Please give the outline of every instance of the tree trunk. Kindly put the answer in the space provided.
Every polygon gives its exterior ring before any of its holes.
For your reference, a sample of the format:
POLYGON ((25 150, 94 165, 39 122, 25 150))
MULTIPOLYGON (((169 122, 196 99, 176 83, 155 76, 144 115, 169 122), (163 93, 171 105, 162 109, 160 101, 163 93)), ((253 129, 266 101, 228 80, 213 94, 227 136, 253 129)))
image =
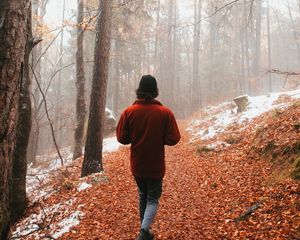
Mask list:
POLYGON ((94 58, 95 64, 94 62, 90 107, 87 135, 84 158, 81 175, 83 177, 103 170, 102 161, 103 136, 105 113, 106 98, 108 74, 111 34, 111 17, 112 13, 111 0, 100 0, 99 5, 99 15, 97 23, 97 29, 95 45, 94 58))
POLYGON ((298 31, 293 17, 290 4, 289 0, 287 0, 287 4, 289 15, 290 21, 292 26, 294 39, 296 47, 297 57, 298 61, 300 62, 300 49, 299 42, 298 31))
POLYGON ((84 128, 86 112, 85 97, 85 78, 83 50, 83 42, 84 32, 82 27, 83 17, 83 0, 78 0, 77 33, 77 42, 76 65, 76 87, 77 91, 76 104, 76 109, 77 125, 75 131, 75 143, 73 155, 73 159, 77 159, 78 157, 82 156, 83 138, 84 134, 84 128))
POLYGON ((170 92, 172 104, 171 106, 176 112, 177 106, 177 100, 175 97, 176 93, 175 88, 176 90, 176 84, 178 77, 179 79, 178 73, 180 72, 178 68, 177 67, 178 58, 177 55, 178 54, 177 50, 178 36, 176 23, 178 18, 177 13, 177 0, 173 0, 173 4, 174 8, 173 12, 173 23, 172 25, 174 26, 173 33, 173 42, 171 60, 171 79, 170 92))
POLYGON ((29 10, 27 26, 27 32, 28 36, 25 50, 24 63, 23 80, 21 84, 18 112, 18 121, 16 133, 16 143, 13 156, 13 162, 12 179, 10 200, 11 216, 11 222, 13 223, 21 217, 25 210, 27 205, 26 194, 26 184, 27 162, 27 148, 30 134, 31 126, 31 111, 30 88, 30 82, 31 84, 29 66, 30 53, 34 46, 42 40, 34 40, 32 36, 31 17, 31 6, 29 10))
POLYGON ((260 67, 261 49, 261 27, 262 9, 262 1, 260 0, 258 0, 256 4, 257 4, 256 13, 256 33, 255 46, 255 50, 253 64, 253 74, 257 76, 259 73, 260 67))
MULTIPOLYGON (((246 77, 249 77, 250 73, 250 65, 249 46, 249 41, 248 22, 248 16, 247 12, 246 0, 244 0, 243 2, 243 6, 244 24, 244 40, 245 42, 244 47, 245 51, 244 49, 245 73, 246 77)), ((245 92, 249 93, 251 92, 251 88, 248 78, 245 84, 245 92)))
POLYGON ((115 61, 115 76, 114 81, 113 102, 113 111, 118 117, 119 113, 120 89, 120 83, 121 79, 120 68, 121 57, 120 52, 121 52, 120 43, 119 39, 116 39, 115 44, 117 58, 116 56, 115 61))
POLYGON ((24 63, 23 64, 27 35, 26 30, 29 6, 29 0, 2 0, 0 4, 0 82, 0 152, 0 239, 2 240, 7 239, 7 237, 10 221, 10 213, 9 204, 13 154, 16 138, 16 132, 18 116, 18 107, 20 92, 20 87, 22 83, 22 75, 24 63))
POLYGON ((155 42, 154 59, 154 69, 156 74, 158 74, 158 64, 159 66, 158 61, 159 63, 158 54, 158 43, 159 35, 160 19, 160 11, 161 5, 160 0, 158 0, 157 3, 157 10, 156 21, 155 38, 155 42))
POLYGON ((174 81, 173 77, 172 77, 174 73, 173 58, 173 47, 174 41, 173 37, 174 9, 174 0, 168 0, 168 15, 167 26, 168 30, 166 52, 167 50, 166 57, 166 62, 165 81, 163 87, 165 94, 164 92, 163 100, 167 106, 173 108, 173 102, 172 92, 174 81))
MULTIPOLYGON (((284 66, 286 67, 284 68, 289 69, 289 60, 290 60, 288 56, 288 54, 285 47, 286 47, 286 43, 280 39, 279 42, 280 40, 280 47, 281 55, 285 56, 284 57, 284 59, 282 59, 282 66, 286 65, 284 66)), ((275 15, 276 20, 278 28, 279 33, 283 36, 284 35, 283 26, 282 28, 282 23, 279 18, 278 13, 273 14, 275 15)))
MULTIPOLYGON (((270 23, 270 6, 269 1, 271 0, 267 0, 267 27, 268 45, 268 68, 271 69, 272 67, 272 55, 271 40, 270 23)), ((272 92, 272 74, 269 74, 268 77, 268 91, 271 92, 272 92)))
POLYGON ((201 0, 195 0, 194 13, 194 40, 193 61, 193 78, 191 86, 192 90, 192 109, 195 110, 199 107, 201 106, 201 102, 200 83, 199 69, 200 45, 200 41, 201 21, 200 23, 201 16, 201 12, 202 4, 201 0))
MULTIPOLYGON (((56 123, 55 130, 58 134, 56 135, 57 137, 57 141, 58 147, 61 147, 63 143, 63 133, 64 129, 62 126, 63 119, 62 118, 61 109, 62 105, 60 100, 61 98, 62 78, 62 70, 58 71, 58 76, 56 88, 56 97, 53 102, 56 102, 56 106, 55 117, 54 122, 56 123)), ((63 69, 63 60, 64 40, 64 30, 65 12, 66 0, 62 0, 63 4, 62 11, 62 28, 60 37, 59 54, 59 61, 58 66, 59 64, 59 69, 63 69)))
MULTIPOLYGON (((27 158, 28 162, 33 164, 34 166, 36 163, 36 148, 35 148, 37 140, 37 136, 36 132, 38 131, 37 121, 34 121, 31 128, 28 147, 27 152, 27 158)), ((31 56, 32 56, 31 61, 31 65, 36 67, 35 68, 34 70, 36 74, 39 80, 41 77, 41 73, 40 68, 41 70, 40 60, 36 65, 36 61, 38 57, 41 53, 41 46, 37 46, 37 47, 33 49, 31 56)), ((32 0, 32 14, 35 18, 39 17, 39 0, 32 0)), ((36 106, 38 101, 39 93, 37 88, 36 87, 33 91, 34 100, 33 105, 36 106)), ((38 21, 32 19, 32 26, 34 34, 36 34, 38 27, 38 21)), ((35 108, 32 112, 33 119, 37 119, 35 108)))
MULTIPOLYGON (((217 37, 218 33, 217 22, 217 17, 218 16, 214 15, 209 22, 210 40, 209 57, 210 69, 209 80, 208 78, 209 84, 209 92, 210 98, 216 98, 216 78, 215 74, 216 70, 216 57, 218 49, 218 42, 217 37)), ((211 2, 209 6, 210 8, 210 13, 214 13, 217 9, 216 3, 212 2, 211 2)))

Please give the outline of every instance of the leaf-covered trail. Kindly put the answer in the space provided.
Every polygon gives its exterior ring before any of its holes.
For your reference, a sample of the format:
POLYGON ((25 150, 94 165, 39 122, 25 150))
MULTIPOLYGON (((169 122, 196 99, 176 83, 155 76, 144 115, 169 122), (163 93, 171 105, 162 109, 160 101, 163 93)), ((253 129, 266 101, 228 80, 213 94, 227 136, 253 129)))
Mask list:
MULTIPOLYGON (((256 202, 263 199, 269 205, 268 201, 273 199, 266 197, 273 194, 262 185, 270 168, 266 162, 258 159, 248 159, 243 150, 243 144, 233 145, 223 151, 205 153, 201 155, 195 151, 195 146, 189 142, 189 137, 185 130, 185 125, 181 123, 182 140, 176 147, 166 147, 167 172, 164 182, 164 191, 161 199, 159 212, 153 227, 157 239, 283 239, 290 234, 295 234, 290 230, 296 228, 294 220, 286 219, 281 215, 274 215, 263 207, 257 210, 249 220, 236 223, 232 220, 239 216, 256 202), (285 227, 289 229, 289 233, 284 232, 285 227)), ((100 183, 87 190, 73 193, 77 203, 85 214, 79 225, 75 227, 68 233, 63 235, 62 239, 135 239, 139 229, 137 189, 129 171, 129 149, 125 147, 117 152, 107 155, 104 162, 105 174, 108 180, 100 183)), ((295 199, 291 198, 286 200, 292 204, 295 199)), ((291 191, 295 191, 295 186, 291 183, 291 191)))

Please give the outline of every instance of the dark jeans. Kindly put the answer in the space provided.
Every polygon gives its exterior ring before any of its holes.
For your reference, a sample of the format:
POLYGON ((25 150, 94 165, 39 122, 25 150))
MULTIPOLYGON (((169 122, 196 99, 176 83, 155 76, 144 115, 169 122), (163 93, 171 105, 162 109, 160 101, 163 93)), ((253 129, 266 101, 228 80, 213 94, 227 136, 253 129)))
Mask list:
POLYGON ((163 180, 161 179, 147 179, 135 178, 136 183, 137 183, 139 194, 139 203, 140 219, 141 223, 142 223, 147 205, 148 204, 153 205, 151 204, 157 205, 162 193, 162 184, 163 180))

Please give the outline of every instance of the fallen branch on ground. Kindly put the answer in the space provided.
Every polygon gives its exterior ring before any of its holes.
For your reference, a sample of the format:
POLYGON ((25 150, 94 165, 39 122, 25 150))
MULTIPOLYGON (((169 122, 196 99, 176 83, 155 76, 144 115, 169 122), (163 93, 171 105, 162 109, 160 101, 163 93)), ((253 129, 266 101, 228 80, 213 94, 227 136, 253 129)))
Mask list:
POLYGON ((259 202, 254 203, 250 208, 239 217, 238 217, 233 220, 237 223, 241 221, 246 219, 247 218, 255 211, 260 207, 261 203, 261 201, 257 201, 259 202))

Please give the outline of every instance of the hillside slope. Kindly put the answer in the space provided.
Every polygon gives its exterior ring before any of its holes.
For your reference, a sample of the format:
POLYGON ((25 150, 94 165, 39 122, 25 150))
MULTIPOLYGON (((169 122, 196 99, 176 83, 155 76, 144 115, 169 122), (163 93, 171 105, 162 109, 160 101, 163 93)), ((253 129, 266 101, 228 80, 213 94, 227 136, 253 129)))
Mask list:
MULTIPOLYGON (((197 120, 180 122, 182 137, 180 144, 175 147, 166 147, 167 171, 164 183, 164 190, 158 215, 153 228, 157 239, 268 239, 300 239, 300 192, 299 181, 291 178, 291 174, 297 178, 296 166, 299 156, 300 134, 299 130, 300 108, 300 101, 286 96, 282 96, 276 99, 268 113, 263 111, 246 119, 241 115, 237 115, 230 103, 200 112, 194 116, 197 120), (223 117, 223 123, 218 117, 228 113, 233 121, 228 121, 223 117), (208 137, 212 126, 216 131, 208 137)), ((53 190, 51 195, 43 197, 31 203, 24 218, 14 228, 14 239, 86 239, 134 239, 139 230, 137 190, 129 171, 129 148, 123 147, 117 151, 106 154, 104 162, 105 172, 79 179, 82 158, 61 169, 49 183, 53 190)))

